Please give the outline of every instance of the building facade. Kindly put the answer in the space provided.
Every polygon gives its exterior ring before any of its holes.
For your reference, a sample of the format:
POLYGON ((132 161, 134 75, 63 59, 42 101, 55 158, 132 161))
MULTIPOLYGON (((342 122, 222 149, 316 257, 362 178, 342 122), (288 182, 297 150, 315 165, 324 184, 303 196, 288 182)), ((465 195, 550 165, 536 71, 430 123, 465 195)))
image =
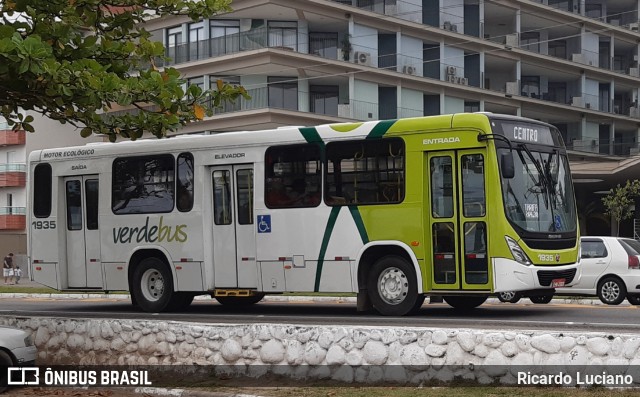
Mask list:
POLYGON ((483 111, 524 116, 552 123, 559 128, 570 151, 581 210, 583 233, 601 233, 604 224, 612 228, 611 221, 602 215, 601 197, 607 190, 640 172, 634 159, 639 152, 640 116, 638 97, 640 86, 638 0, 507 0, 503 1, 451 0, 237 0, 232 3, 233 12, 196 22, 171 18, 149 20, 147 29, 166 46, 167 63, 181 70, 190 83, 209 89, 218 79, 246 87, 252 98, 218 108, 214 117, 185 128, 182 133, 261 129, 289 125, 310 125, 343 121, 384 119, 461 112, 483 111))
POLYGON ((4 257, 9 251, 16 255, 16 264, 26 264, 25 256, 27 252, 26 223, 27 191, 28 181, 27 164, 29 153, 34 150, 47 148, 82 145, 88 142, 102 140, 98 137, 82 138, 78 130, 72 129, 57 122, 32 114, 34 118, 33 126, 36 132, 14 131, 4 120, 0 121, 0 254, 4 257))

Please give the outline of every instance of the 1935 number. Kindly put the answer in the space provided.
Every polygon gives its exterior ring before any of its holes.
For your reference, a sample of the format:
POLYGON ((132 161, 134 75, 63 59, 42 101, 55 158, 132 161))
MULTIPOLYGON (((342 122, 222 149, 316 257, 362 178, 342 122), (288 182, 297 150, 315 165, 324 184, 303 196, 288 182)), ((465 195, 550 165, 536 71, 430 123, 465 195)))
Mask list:
POLYGON ((56 221, 52 220, 53 221, 36 221, 32 222, 32 225, 33 229, 55 229, 56 227, 56 221))

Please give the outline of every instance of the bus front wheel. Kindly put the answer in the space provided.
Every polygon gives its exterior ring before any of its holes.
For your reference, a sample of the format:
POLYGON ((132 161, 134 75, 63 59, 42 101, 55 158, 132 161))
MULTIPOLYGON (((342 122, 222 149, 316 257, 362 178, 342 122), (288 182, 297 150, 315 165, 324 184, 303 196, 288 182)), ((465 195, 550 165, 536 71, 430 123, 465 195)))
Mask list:
POLYGON ((444 296, 444 301, 451 306, 456 309, 461 310, 470 310, 475 308, 483 304, 487 300, 488 296, 444 296))
POLYGON ((371 301, 375 309, 382 315, 402 316, 417 311, 421 306, 424 301, 424 296, 417 293, 417 283, 413 267, 408 261, 401 257, 393 255, 388 255, 377 260, 371 269, 368 279, 368 289, 371 301))
POLYGON ((170 308, 170 304, 174 296, 172 277, 166 265, 161 259, 154 257, 149 257, 141 261, 135 269, 133 273, 133 278, 132 293, 136 303, 143 311, 155 313, 163 311, 170 308))

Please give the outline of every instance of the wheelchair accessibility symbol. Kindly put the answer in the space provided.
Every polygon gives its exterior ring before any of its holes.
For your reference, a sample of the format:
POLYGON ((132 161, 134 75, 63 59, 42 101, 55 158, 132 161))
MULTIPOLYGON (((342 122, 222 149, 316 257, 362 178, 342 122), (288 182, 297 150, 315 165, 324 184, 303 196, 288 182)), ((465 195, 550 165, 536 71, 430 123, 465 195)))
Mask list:
POLYGON ((258 215, 258 221, 257 223, 258 233, 270 233, 271 231, 271 216, 269 215, 258 215))

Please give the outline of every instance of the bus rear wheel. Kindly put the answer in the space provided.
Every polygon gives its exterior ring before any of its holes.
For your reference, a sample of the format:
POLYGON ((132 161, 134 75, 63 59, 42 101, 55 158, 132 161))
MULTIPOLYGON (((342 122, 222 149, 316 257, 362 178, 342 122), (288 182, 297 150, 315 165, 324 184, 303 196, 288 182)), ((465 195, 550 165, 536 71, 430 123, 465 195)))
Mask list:
POLYGON ((143 311, 155 313, 164 311, 170 308, 170 304, 175 295, 173 289, 172 277, 167 267, 163 261, 156 257, 149 257, 141 261, 135 269, 133 273, 133 278, 132 293, 136 303, 143 311))
POLYGON ((225 306, 232 306, 236 307, 249 306, 255 304, 259 302, 264 298, 265 294, 263 293, 259 293, 249 296, 218 296, 214 298, 221 304, 225 306))
POLYGON ((483 304, 487 300, 488 296, 444 296, 444 301, 455 309, 460 310, 470 310, 475 308, 483 304))
POLYGON ((376 261, 372 267, 369 275, 367 287, 373 307, 382 315, 399 316, 410 314, 418 310, 424 301, 424 295, 419 295, 417 291, 417 283, 415 273, 412 265, 405 259, 399 256, 391 255, 383 257, 376 261))

